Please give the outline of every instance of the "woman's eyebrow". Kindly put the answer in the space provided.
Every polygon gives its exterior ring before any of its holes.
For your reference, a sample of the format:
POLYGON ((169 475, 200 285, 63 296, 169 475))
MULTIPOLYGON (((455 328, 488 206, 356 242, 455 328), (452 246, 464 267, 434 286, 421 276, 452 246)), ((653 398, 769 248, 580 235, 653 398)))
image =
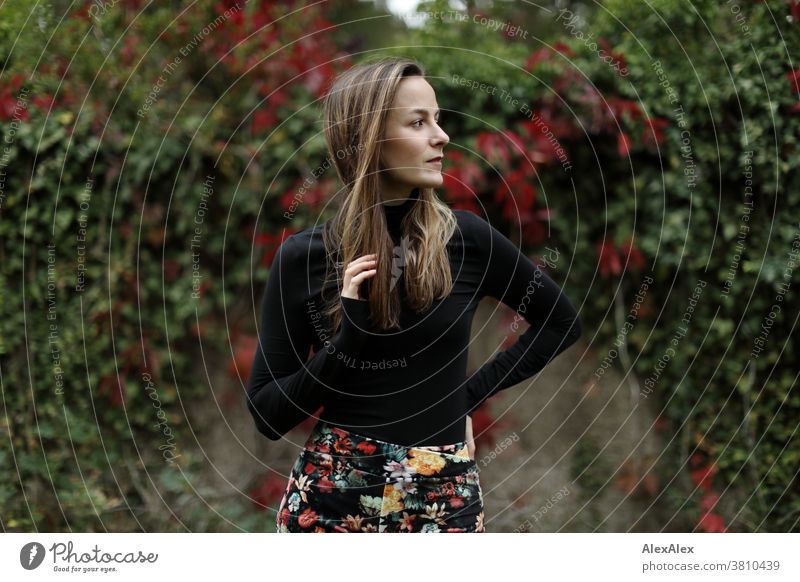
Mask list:
MULTIPOLYGON (((407 114, 408 115, 416 114, 425 115, 427 114, 428 110, 423 108, 415 108, 415 109, 408 111, 407 114)), ((439 115, 440 113, 440 109, 438 109, 434 112, 434 116, 439 115)))

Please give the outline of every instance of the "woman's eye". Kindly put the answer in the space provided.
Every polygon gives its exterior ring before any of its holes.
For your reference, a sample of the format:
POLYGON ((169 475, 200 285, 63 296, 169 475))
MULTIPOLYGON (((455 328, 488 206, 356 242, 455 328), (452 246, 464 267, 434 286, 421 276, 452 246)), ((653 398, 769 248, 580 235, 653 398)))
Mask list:
MULTIPOLYGON (((421 119, 413 122, 412 121, 412 126, 417 127, 421 127, 421 124, 425 121, 421 119)), ((434 119, 434 121, 437 125, 441 125, 439 119, 434 119)))

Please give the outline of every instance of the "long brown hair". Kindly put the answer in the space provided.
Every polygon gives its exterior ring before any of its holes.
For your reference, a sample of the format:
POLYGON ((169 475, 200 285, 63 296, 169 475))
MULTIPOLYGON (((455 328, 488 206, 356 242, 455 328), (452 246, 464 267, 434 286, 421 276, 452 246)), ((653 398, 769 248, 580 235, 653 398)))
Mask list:
MULTIPOLYGON (((377 253, 377 273, 360 284, 362 299, 367 289, 372 322, 379 331, 399 326, 400 288, 392 279, 392 264, 394 260, 394 244, 389 234, 379 189, 381 143, 388 113, 394 101, 401 79, 413 75, 424 76, 424 68, 414 60, 400 57, 390 57, 352 67, 338 76, 323 100, 324 129, 329 153, 343 184, 344 200, 322 234, 328 259, 333 258, 337 282, 342 282, 344 267, 361 255, 377 253)), ((407 245, 403 244, 403 283, 408 305, 417 312, 429 309, 435 299, 444 299, 450 292, 452 282, 447 245, 456 228, 456 219, 450 208, 438 198, 433 188, 418 188, 418 198, 401 222, 402 239, 407 237, 407 245)), ((340 285, 337 285, 335 296, 326 301, 325 313, 330 319, 334 331, 341 323, 340 285)), ((326 268, 326 284, 330 271, 329 259, 326 268)))

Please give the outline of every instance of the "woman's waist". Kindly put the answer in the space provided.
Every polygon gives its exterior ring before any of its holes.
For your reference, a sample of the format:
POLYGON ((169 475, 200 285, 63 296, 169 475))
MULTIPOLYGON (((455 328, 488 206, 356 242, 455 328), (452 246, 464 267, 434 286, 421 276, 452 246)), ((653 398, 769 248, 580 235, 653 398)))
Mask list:
POLYGON ((466 442, 461 440, 435 445, 406 445, 380 439, 347 429, 322 419, 314 427, 306 442, 304 449, 306 455, 321 464, 330 464, 332 468, 340 464, 350 465, 363 471, 389 478, 404 478, 410 480, 416 480, 420 478, 452 477, 474 469, 476 464, 469 456, 466 442))

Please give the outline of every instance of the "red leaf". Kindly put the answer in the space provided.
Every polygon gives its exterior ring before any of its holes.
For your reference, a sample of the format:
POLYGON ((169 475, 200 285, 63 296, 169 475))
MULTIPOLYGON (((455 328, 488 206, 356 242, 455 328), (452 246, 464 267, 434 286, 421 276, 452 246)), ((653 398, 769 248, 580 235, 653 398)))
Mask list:
POLYGON ((451 203, 453 208, 466 210, 477 214, 481 214, 481 208, 477 201, 477 194, 483 187, 485 180, 484 174, 476 163, 471 161, 466 161, 462 152, 455 151, 446 153, 445 160, 447 168, 443 175, 444 180, 443 186, 451 203))
POLYGON ((271 503, 281 498, 285 492, 287 484, 285 480, 282 476, 274 474, 269 474, 262 480, 260 484, 248 493, 259 510, 266 510, 271 503))
POLYGON ((120 407, 126 401, 126 386, 122 374, 104 376, 100 381, 98 385, 98 395, 106 395, 110 404, 115 407, 120 407))
POLYGON ((552 53, 550 49, 546 47, 537 50, 532 53, 531 54, 526 61, 524 68, 529 72, 533 70, 539 63, 544 62, 548 60, 552 57, 552 53))
POLYGON ((624 158, 628 156, 630 151, 631 143, 630 139, 625 132, 619 132, 617 136, 617 141, 618 153, 620 157, 624 158))
POLYGON ((645 261, 642 253, 638 247, 630 240, 624 243, 620 246, 620 250, 625 257, 629 269, 638 270, 645 266, 645 261))
POLYGON ((713 510, 720 498, 719 494, 711 491, 706 491, 703 495, 700 505, 701 509, 705 512, 709 512, 713 510))
POLYGON ((274 257, 283 241, 296 231, 286 229, 280 234, 264 233, 260 233, 255 236, 254 245, 257 246, 265 246, 266 248, 262 257, 262 263, 264 266, 271 267, 274 257))
POLYGON ((597 245, 599 260, 600 275, 606 278, 619 275, 622 270, 620 258, 618 253, 614 246, 613 241, 607 240, 597 245))
POLYGON ((483 131, 478 133, 476 140, 476 150, 483 156, 493 165, 506 165, 510 162, 511 154, 509 146, 505 137, 499 132, 491 132, 483 131))
POLYGON ((241 376, 242 382, 246 383, 249 377, 250 370, 258 347, 258 341, 256 337, 241 334, 235 341, 233 356, 229 362, 227 371, 230 376, 237 379, 241 376))
POLYGON ((797 69, 786 74, 786 79, 790 82, 793 92, 800 95, 800 68, 797 69))
POLYGON ((557 51, 569 57, 573 57, 577 54, 565 43, 560 41, 554 44, 553 48, 557 51))
POLYGON ((698 526, 702 531, 710 533, 722 533, 727 532, 723 518, 719 515, 714 513, 708 512, 702 516, 698 526))
POLYGON ((713 477, 717 472, 717 466, 713 464, 705 467, 700 467, 690 472, 691 479, 697 487, 702 487, 707 491, 711 491, 713 477))
POLYGON ((663 143, 665 135, 664 130, 668 125, 668 120, 661 118, 648 118, 645 122, 646 127, 643 132, 642 141, 645 145, 654 145, 663 143))

